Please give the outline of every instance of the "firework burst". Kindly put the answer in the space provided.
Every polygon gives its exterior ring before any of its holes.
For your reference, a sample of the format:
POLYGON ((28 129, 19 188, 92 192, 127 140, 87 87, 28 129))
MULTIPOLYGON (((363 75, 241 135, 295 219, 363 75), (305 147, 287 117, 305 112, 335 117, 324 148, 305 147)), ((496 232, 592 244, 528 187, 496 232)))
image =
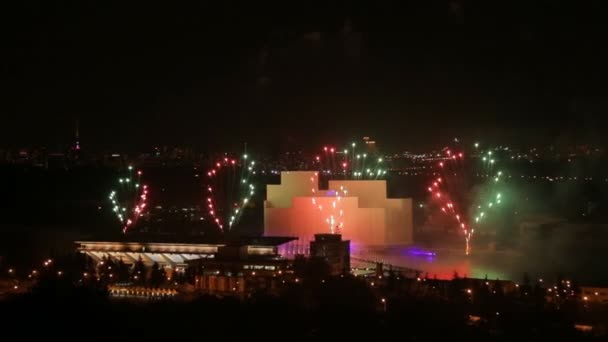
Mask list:
POLYGON ((115 215, 121 224, 123 233, 127 233, 130 228, 135 225, 139 218, 143 215, 146 208, 148 189, 147 185, 141 183, 142 170, 138 170, 134 175, 132 166, 129 166, 127 175, 123 176, 118 179, 118 187, 110 192, 109 199, 112 204, 112 209, 115 215))
POLYGON ((249 159, 249 155, 245 154, 240 159, 225 157, 215 163, 211 169, 207 172, 206 196, 205 203, 209 215, 213 221, 222 232, 230 231, 239 221, 245 209, 250 205, 255 192, 255 186, 250 180, 256 173, 255 168, 256 162, 249 159))
MULTIPOLYGON (((461 231, 465 240, 465 254, 471 254, 471 241, 475 232, 475 228, 478 228, 487 217, 489 213, 493 212, 502 203, 502 196, 500 189, 503 172, 494 170, 498 161, 491 150, 483 153, 479 154, 480 165, 474 166, 482 170, 482 175, 488 180, 482 185, 483 191, 477 194, 471 199, 465 198, 468 190, 462 183, 467 183, 464 179, 467 173, 465 169, 465 153, 445 148, 441 159, 437 164, 437 169, 440 176, 433 179, 427 188, 431 195, 432 200, 443 214, 447 215, 450 219, 461 231)), ((480 144, 475 144, 477 150, 480 144)))
POLYGON ((358 149, 357 144, 353 142, 348 147, 342 148, 337 148, 334 146, 324 146, 321 152, 314 157, 313 163, 320 174, 328 177, 354 180, 361 179, 369 179, 367 180, 381 179, 386 176, 387 171, 384 165, 384 159, 379 154, 362 149, 358 149))
POLYGON ((318 209, 321 214, 325 217, 323 221, 327 224, 330 234, 341 234, 344 228, 344 208, 343 210, 344 197, 348 195, 348 190, 343 186, 336 190, 325 191, 325 195, 320 195, 318 188, 318 172, 316 172, 310 177, 312 197, 311 200, 313 206, 318 209), (329 202, 325 200, 321 200, 321 198, 330 198, 329 202))

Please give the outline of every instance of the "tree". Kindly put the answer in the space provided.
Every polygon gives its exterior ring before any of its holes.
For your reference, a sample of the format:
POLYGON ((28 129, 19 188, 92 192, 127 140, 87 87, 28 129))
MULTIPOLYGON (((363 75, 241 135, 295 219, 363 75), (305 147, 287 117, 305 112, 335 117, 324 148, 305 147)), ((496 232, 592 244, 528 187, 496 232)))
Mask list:
POLYGON ((526 296, 530 294, 532 289, 531 286, 531 284, 529 276, 527 272, 526 271, 523 275, 522 284, 520 287, 521 295, 522 295, 526 296))
POLYGON ((151 268, 150 281, 151 286, 155 287, 159 287, 166 279, 166 274, 163 268, 162 269, 156 261, 152 266, 151 268))
POLYGON ((141 257, 140 257, 134 265, 132 270, 131 277, 132 280, 134 284, 138 285, 142 285, 145 283, 146 277, 146 269, 141 257))
POLYGON ((464 290, 464 283, 462 279, 459 276, 457 272, 454 272, 454 277, 450 283, 449 288, 449 295, 450 299, 454 300, 455 299, 461 298, 464 290))
POLYGON ((106 270, 107 280, 111 283, 115 282, 118 278, 117 266, 114 260, 110 257, 108 257, 106 263, 105 262, 106 270))
POLYGON ((482 305, 486 305, 488 302, 488 298, 489 300, 491 292, 490 289, 490 285, 487 274, 486 274, 481 284, 477 282, 476 281, 477 286, 475 287, 475 291, 476 295, 475 298, 476 302, 482 305))
POLYGON ((198 272, 195 266, 188 265, 186 268, 184 275, 184 282, 186 282, 193 285, 195 284, 195 278, 197 274, 198 276, 198 272))
POLYGON ((317 283, 321 281, 329 278, 331 272, 330 267, 326 260, 320 257, 310 257, 306 263, 304 274, 305 281, 308 281, 313 283, 317 283))
POLYGON ((122 283, 130 281, 129 280, 129 270, 127 266, 123 261, 121 257, 116 265, 118 281, 122 283))
POLYGON ((167 282, 168 280, 167 274, 164 267, 160 267, 160 270, 159 281, 157 285, 157 287, 167 282))
POLYGON ((116 265, 110 256, 104 256, 99 263, 97 272, 98 276, 103 284, 107 284, 116 281, 117 277, 116 270, 117 272, 116 265))
POLYGON ((84 273, 91 274, 95 274, 95 261, 90 257, 86 254, 82 253, 78 253, 81 257, 82 263, 82 267, 80 268, 84 273))
POLYGON ((306 269, 306 258, 302 255, 296 255, 294 260, 293 265, 294 274, 299 277, 303 277, 306 269))
POLYGON ((545 301, 545 289, 542 288, 540 282, 536 282, 534 289, 534 293, 535 303, 537 307, 537 309, 541 309, 544 307, 545 301))
POLYGON ((503 296, 504 294, 503 288, 500 282, 500 278, 496 278, 495 283, 494 281, 493 289, 496 293, 494 294, 497 295, 499 297, 503 296))
MULTIPOLYGON (((183 284, 185 281, 185 274, 182 272, 178 272, 178 271, 174 269, 172 273, 171 278, 172 283, 183 284)), ((234 271, 233 274, 236 274, 234 271)))
POLYGON ((392 291, 395 290, 396 286, 396 277, 395 273, 391 268, 388 273, 387 281, 386 286, 388 291, 392 291))

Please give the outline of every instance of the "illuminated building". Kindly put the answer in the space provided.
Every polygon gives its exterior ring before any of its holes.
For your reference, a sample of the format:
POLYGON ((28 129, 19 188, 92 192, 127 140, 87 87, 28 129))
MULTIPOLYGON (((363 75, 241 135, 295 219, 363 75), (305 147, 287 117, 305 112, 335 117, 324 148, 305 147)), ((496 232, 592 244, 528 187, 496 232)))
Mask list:
POLYGON ((602 287, 580 286, 580 297, 584 302, 608 304, 608 287, 602 287))
POLYGON ((310 257, 315 257, 322 258, 330 266, 330 275, 337 275, 350 273, 350 241, 343 241, 340 234, 315 234, 315 240, 310 242, 310 257))
POLYGON ((229 245, 220 247, 214 258, 202 258, 186 262, 194 274, 194 289, 210 294, 227 295, 242 295, 261 290, 276 291, 283 276, 291 272, 291 262, 278 254, 276 246, 269 248, 257 246, 254 250, 250 246, 229 245))
MULTIPOLYGON (((149 267, 155 263, 168 270, 183 272, 187 266, 194 278, 194 289, 205 293, 217 295, 233 295, 242 296, 264 289, 272 292, 279 288, 279 278, 291 273, 291 262, 278 254, 278 246, 295 239, 288 237, 220 237, 216 239, 189 237, 185 239, 163 236, 138 236, 134 234, 127 234, 115 239, 91 241, 77 241, 79 251, 88 255, 98 262, 109 257, 115 260, 122 260, 127 266, 140 260, 149 267)), ((118 296, 166 296, 155 289, 149 290, 126 287, 112 287, 112 294, 118 296)))
POLYGON ((257 237, 211 238, 189 237, 184 239, 168 236, 149 236, 133 234, 128 234, 112 239, 76 241, 79 251, 86 254, 98 263, 105 257, 110 257, 115 260, 121 260, 126 264, 133 264, 140 259, 147 267, 157 262, 160 266, 173 268, 186 267, 188 261, 200 259, 214 259, 219 258, 224 261, 230 253, 239 260, 258 259, 279 260, 278 246, 295 239, 287 237, 257 237))
POLYGON ((298 237, 301 244, 312 240, 315 234, 338 232, 345 238, 356 244, 382 246, 411 244, 413 240, 412 199, 387 199, 386 180, 329 180, 328 190, 318 190, 317 172, 305 171, 289 171, 281 173, 281 184, 267 186, 267 196, 264 208, 264 235, 272 236, 276 235, 298 237), (337 222, 335 226, 327 223, 333 215, 337 222), (347 192, 341 196, 335 195, 345 190, 347 192))

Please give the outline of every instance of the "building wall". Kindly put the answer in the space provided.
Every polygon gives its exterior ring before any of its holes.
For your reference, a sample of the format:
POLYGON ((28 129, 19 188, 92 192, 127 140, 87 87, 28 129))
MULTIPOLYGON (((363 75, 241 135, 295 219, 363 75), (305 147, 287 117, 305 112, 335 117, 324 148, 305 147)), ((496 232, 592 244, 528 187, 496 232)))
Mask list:
POLYGON ((268 185, 267 198, 264 211, 265 235, 295 236, 299 238, 299 243, 306 243, 314 239, 314 234, 330 232, 330 228, 325 219, 332 214, 338 217, 340 208, 344 211, 343 221, 344 227, 340 232, 344 238, 356 244, 375 245, 388 245, 409 244, 413 242, 412 199, 386 199, 386 181, 382 180, 341 181, 335 180, 329 182, 329 190, 338 190, 341 186, 347 189, 346 197, 341 198, 336 209, 332 209, 332 203, 337 200, 335 196, 325 197, 326 191, 322 190, 313 195, 312 188, 317 189, 318 183, 314 172, 282 172, 280 185, 268 185), (318 205, 323 206, 323 210, 319 210, 318 205), (313 196, 317 203, 313 205, 313 196))
POLYGON ((315 240, 310 243, 310 257, 316 257, 324 259, 329 266, 331 275, 337 275, 350 273, 350 241, 346 241, 342 240, 340 235, 331 234, 329 235, 316 235, 315 240))
POLYGON ((608 288, 604 287, 598 287, 580 286, 581 294, 581 299, 589 302, 596 303, 604 303, 604 304, 608 303, 608 288))
POLYGON ((311 193, 311 187, 318 188, 318 181, 315 177, 315 172, 311 171, 283 171, 281 174, 281 184, 275 185, 267 185, 267 205, 273 208, 288 208, 292 207, 292 198, 300 196, 309 196, 311 193))
POLYGON ((338 190, 342 187, 346 188, 348 192, 347 195, 359 198, 359 204, 361 208, 379 207, 383 207, 383 205, 387 199, 386 180, 330 180, 328 186, 330 190, 338 190))

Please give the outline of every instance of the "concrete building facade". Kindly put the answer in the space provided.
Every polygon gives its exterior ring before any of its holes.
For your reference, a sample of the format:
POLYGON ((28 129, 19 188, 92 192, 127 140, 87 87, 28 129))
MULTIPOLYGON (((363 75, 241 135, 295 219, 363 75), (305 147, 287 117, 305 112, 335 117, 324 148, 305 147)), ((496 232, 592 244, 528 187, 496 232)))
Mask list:
POLYGON ((387 185, 385 180, 329 180, 327 189, 319 189, 318 173, 313 171, 289 171, 281 173, 281 184, 267 186, 267 196, 264 207, 264 227, 265 235, 270 236, 277 235, 298 237, 298 243, 305 244, 314 239, 314 235, 331 233, 332 229, 354 244, 379 246, 412 244, 413 237, 412 200, 407 198, 387 199, 387 185), (332 225, 328 221, 331 216, 337 221, 332 225))

